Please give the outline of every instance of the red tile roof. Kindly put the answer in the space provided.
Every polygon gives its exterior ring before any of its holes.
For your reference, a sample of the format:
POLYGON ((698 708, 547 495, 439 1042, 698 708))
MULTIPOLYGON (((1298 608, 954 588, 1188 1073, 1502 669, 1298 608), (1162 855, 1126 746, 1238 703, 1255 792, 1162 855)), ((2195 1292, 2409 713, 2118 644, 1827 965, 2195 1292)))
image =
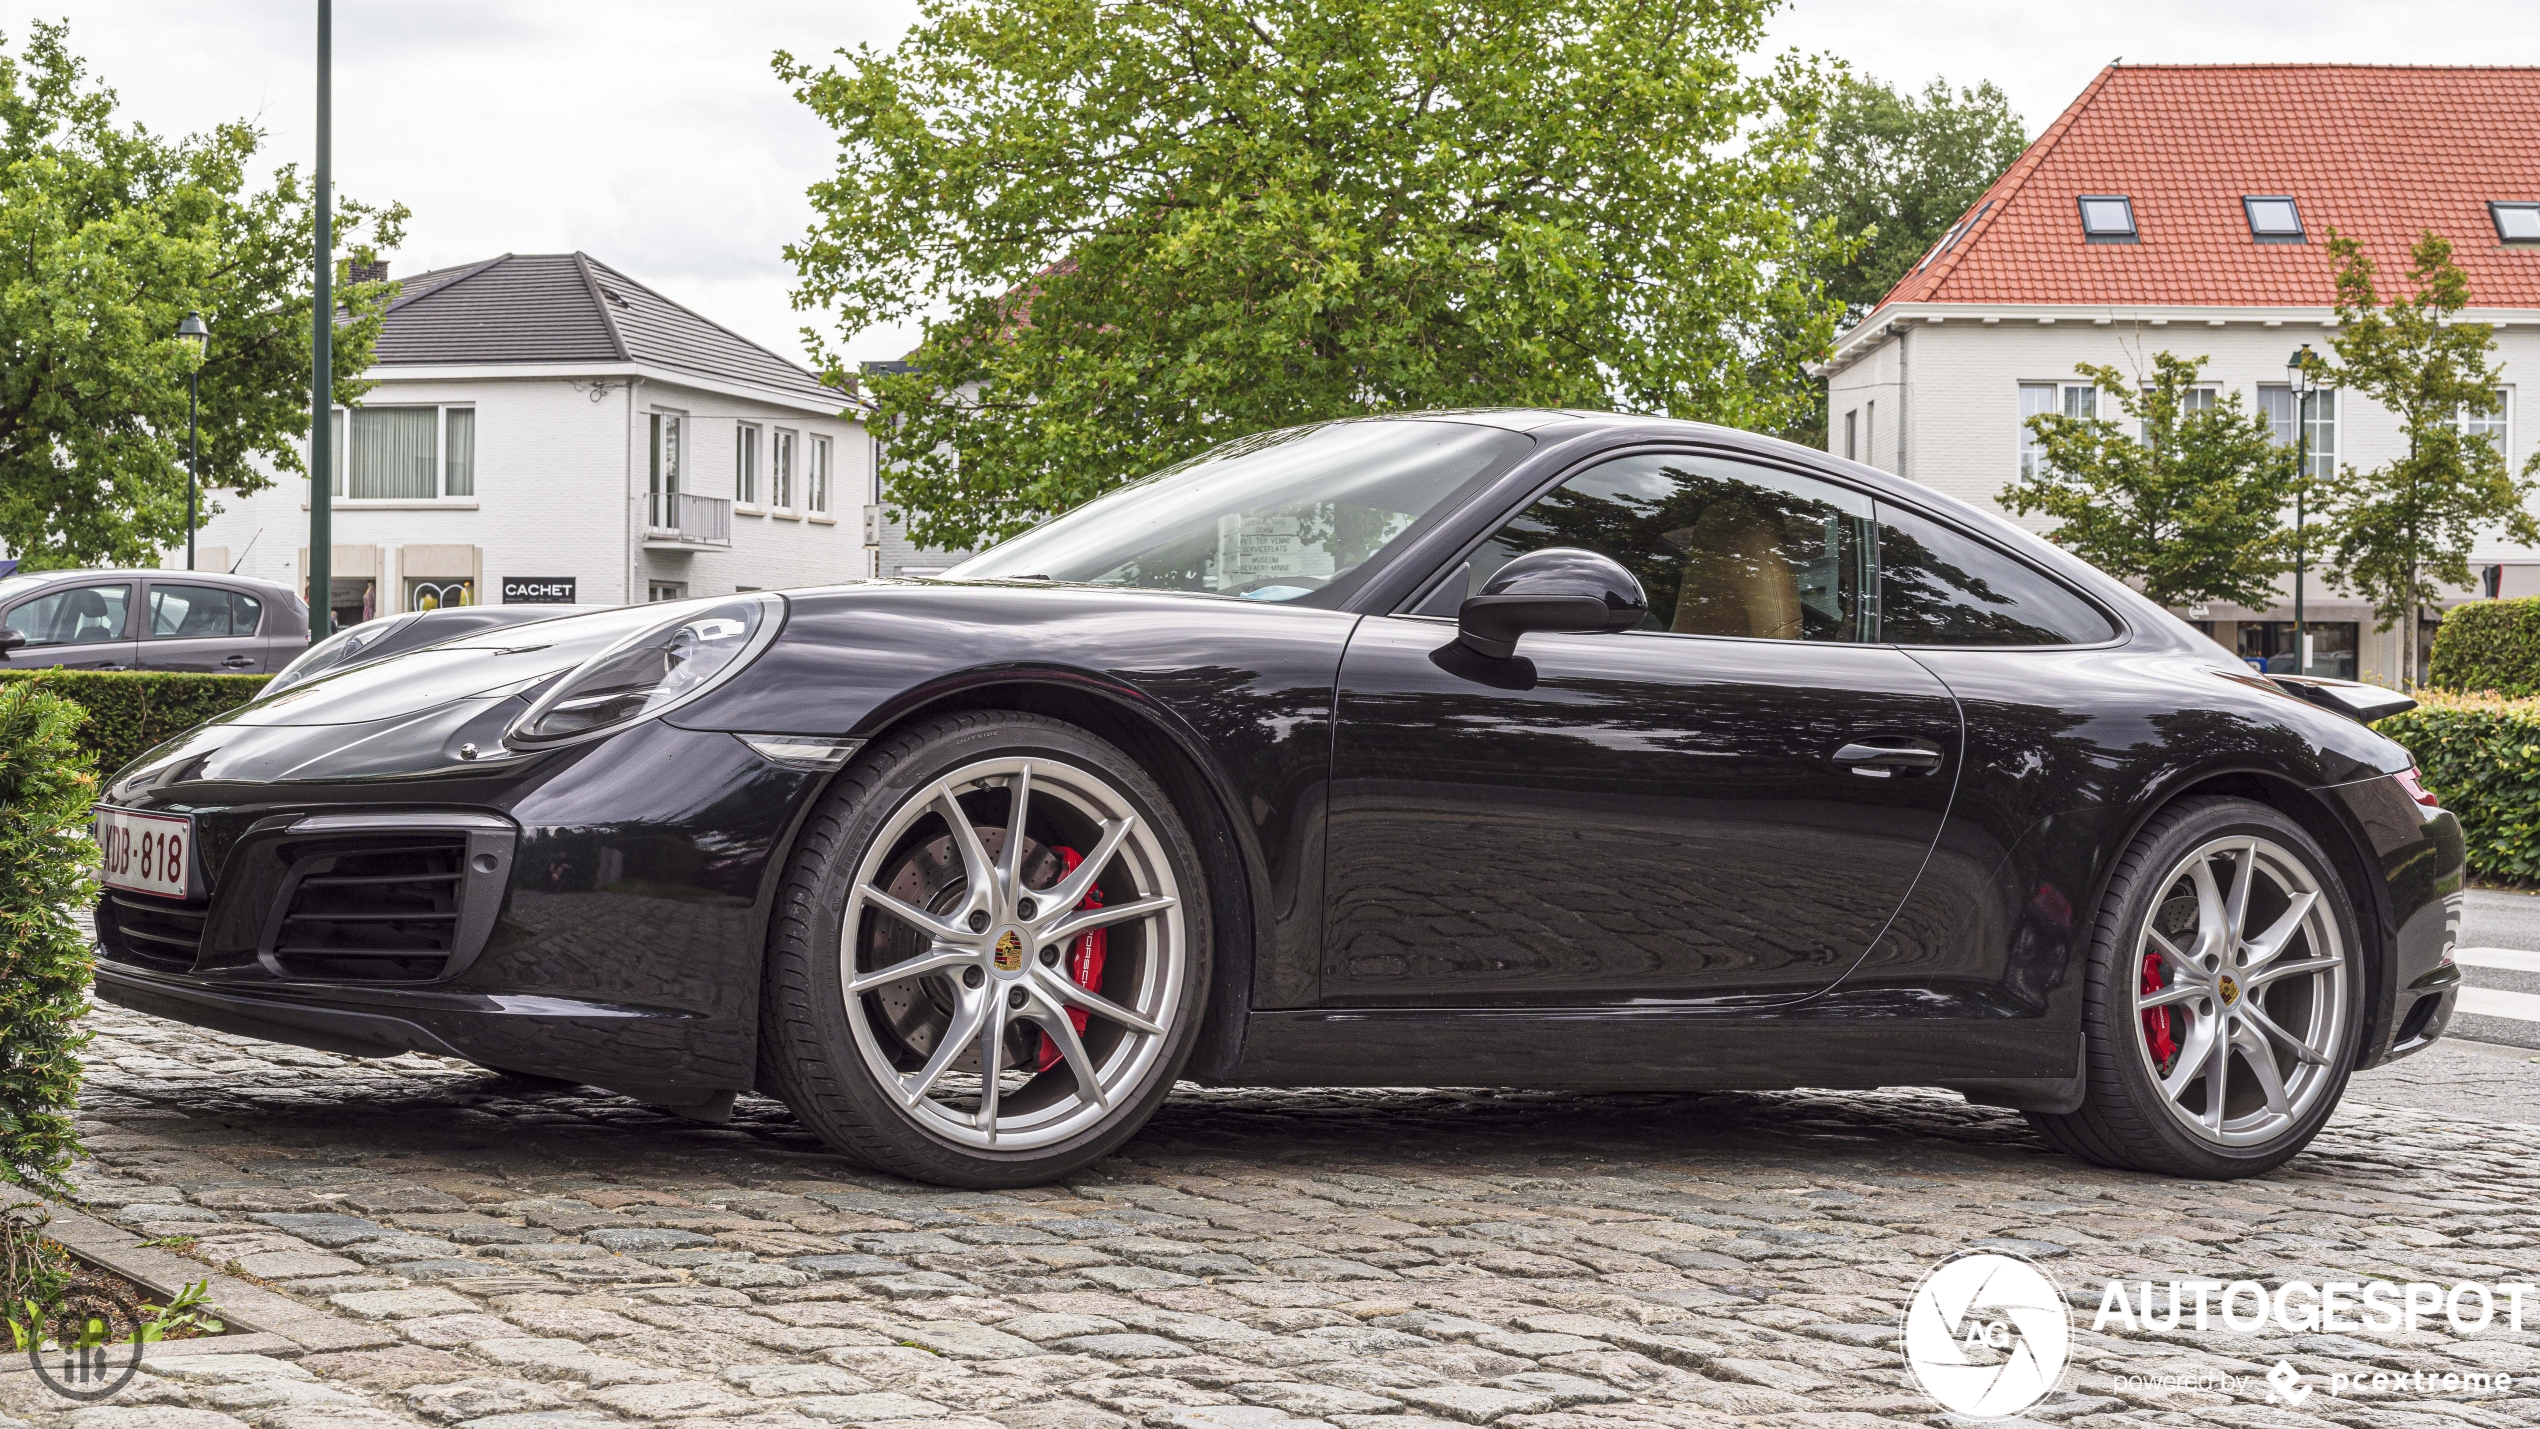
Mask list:
POLYGON ((2380 269, 2387 298, 2417 232, 2429 228, 2453 240, 2476 307, 2540 308, 2540 248, 2501 246, 2486 206, 2490 200, 2540 201, 2540 69, 2301 65, 2107 67, 1970 210, 1966 232, 1898 284, 1882 302, 2326 306, 2335 300, 2325 230, 2360 236, 2380 269), (2255 244, 2242 208, 2244 194, 2296 197, 2309 243, 2255 244), (2130 196, 2140 242, 2085 243, 2076 201, 2083 193, 2130 196))

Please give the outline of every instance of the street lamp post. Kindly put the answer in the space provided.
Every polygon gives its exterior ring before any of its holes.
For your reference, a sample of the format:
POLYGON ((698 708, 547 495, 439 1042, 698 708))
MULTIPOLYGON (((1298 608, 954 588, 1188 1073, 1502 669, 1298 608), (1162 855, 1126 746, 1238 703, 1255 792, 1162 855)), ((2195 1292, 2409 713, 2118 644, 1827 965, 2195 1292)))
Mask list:
POLYGON ((2293 422, 2296 438, 2296 552, 2294 606, 2296 673, 2309 675, 2310 654, 2305 611, 2306 571, 2305 497, 2310 474, 2307 447, 2309 383, 2312 363, 2317 359, 2306 342, 2287 360, 2293 422))
POLYGON ((188 433, 187 570, 196 568, 196 534, 198 526, 199 452, 198 431, 198 391, 199 371, 207 351, 209 331, 198 310, 189 312, 178 326, 175 336, 193 345, 196 353, 188 371, 189 416, 188 433))
POLYGON ((313 345, 309 570, 309 642, 318 643, 331 634, 331 501, 333 480, 332 401, 332 331, 331 90, 331 0, 317 0, 317 94, 313 240, 313 345))

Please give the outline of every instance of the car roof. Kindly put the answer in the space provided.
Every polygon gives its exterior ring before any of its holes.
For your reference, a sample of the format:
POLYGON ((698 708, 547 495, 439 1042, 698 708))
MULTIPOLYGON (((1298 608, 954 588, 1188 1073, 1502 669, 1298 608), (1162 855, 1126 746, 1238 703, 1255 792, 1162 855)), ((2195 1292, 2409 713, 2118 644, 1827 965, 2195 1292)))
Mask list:
POLYGON ((174 581, 195 581, 287 591, 281 584, 260 578, 215 571, 126 568, 80 568, 74 569, 17 572, 17 578, 72 580, 147 578, 174 581))

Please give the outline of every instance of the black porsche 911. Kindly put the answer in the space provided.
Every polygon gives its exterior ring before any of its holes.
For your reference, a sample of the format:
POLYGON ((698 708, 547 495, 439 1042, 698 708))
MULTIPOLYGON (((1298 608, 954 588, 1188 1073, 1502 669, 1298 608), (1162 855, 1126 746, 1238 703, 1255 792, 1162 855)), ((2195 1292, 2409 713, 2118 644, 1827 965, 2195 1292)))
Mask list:
POLYGON ((1063 515, 936 578, 711 598, 505 626, 316 672, 144 756, 107 786, 99 991, 113 1003, 217 1028, 356 1054, 420 1050, 616 1090, 711 1121, 750 1088, 778 1096, 833 1145, 899 1174, 972 1187, 1033 1183, 1076 1169, 1130 1138, 1179 1078, 1256 1085, 1481 1085, 1597 1089, 1937 1086, 2024 1111, 2058 1148, 2098 1163, 2214 1178, 2260 1173, 2297 1154, 2329 1116, 2352 1072, 2429 1046, 2450 1019, 2464 842, 2397 746, 2362 722, 2409 702, 2361 685, 2255 674, 2133 591, 2017 528, 1909 483, 1772 440, 1685 422, 1512 410, 1334 422, 1240 440, 1063 515))

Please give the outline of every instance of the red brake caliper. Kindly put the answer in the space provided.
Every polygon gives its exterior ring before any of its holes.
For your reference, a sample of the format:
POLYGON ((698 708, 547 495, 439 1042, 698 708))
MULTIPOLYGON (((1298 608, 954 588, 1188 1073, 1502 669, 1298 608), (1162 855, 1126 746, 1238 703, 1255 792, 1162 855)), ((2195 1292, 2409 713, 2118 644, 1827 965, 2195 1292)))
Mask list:
MULTIPOLYGON (((2157 1066, 2166 1069, 2177 1056, 2179 1049, 2174 1037, 2173 1008, 2165 1006, 2144 1011, 2142 1017, 2147 1046, 2157 1066)), ((2144 959, 2141 991, 2148 994, 2160 992, 2167 985, 2165 964, 2159 952, 2147 952, 2144 959)))
MULTIPOLYGON (((1107 953, 1107 929, 1096 928, 1080 935, 1069 952, 1069 974, 1074 982, 1089 990, 1099 988, 1107 953)), ((1044 1032, 1038 1070, 1045 1071, 1059 1063, 1062 1055, 1059 1046, 1044 1032)), ((1060 860, 1062 879, 1081 865, 1083 856, 1071 847, 1059 846, 1052 850, 1060 860)), ((1088 1015, 1082 1008, 1068 1008, 1068 1017, 1080 1037, 1088 1027, 1088 1015)), ((1078 907, 1078 911, 1102 908, 1103 904, 1098 891, 1090 890, 1078 907)))

